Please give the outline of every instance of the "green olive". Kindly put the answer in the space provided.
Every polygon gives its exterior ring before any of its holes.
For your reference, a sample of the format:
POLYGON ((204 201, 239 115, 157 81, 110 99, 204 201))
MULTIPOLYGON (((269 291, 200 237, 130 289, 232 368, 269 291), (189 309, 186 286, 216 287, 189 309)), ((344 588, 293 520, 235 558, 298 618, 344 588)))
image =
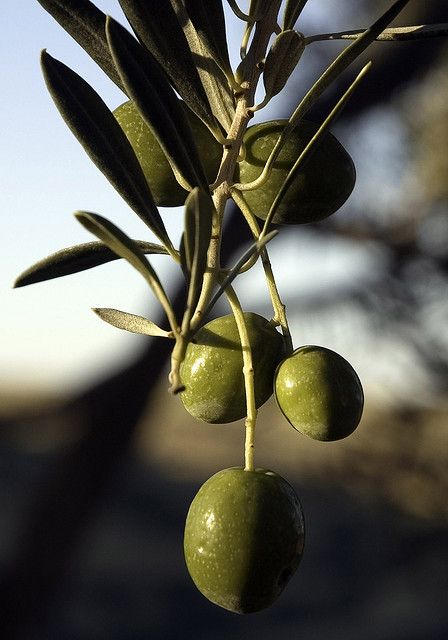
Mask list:
MULTIPOLYGON (((239 333, 234 316, 231 314, 212 320, 198 331, 193 342, 188 345, 185 358, 180 369, 181 380, 186 389, 179 394, 186 410, 195 417, 209 423, 226 423, 238 420, 246 416, 246 400, 243 370, 243 359, 239 333)), ((260 406, 272 395, 274 374, 277 365, 284 355, 284 344, 282 335, 264 318, 255 313, 247 312, 244 315, 251 347, 254 375, 254 384, 256 407, 260 406)))
POLYGON ((223 470, 215 474, 204 483, 193 500, 187 515, 184 539, 184 552, 188 570, 199 591, 212 602, 235 613, 251 613, 267 607, 278 597, 297 568, 303 553, 304 541, 304 520, 300 501, 290 484, 276 473, 263 469, 248 471, 236 467, 223 470))
POLYGON ((302 433, 314 439, 324 441, 334 441, 350 435, 358 425, 363 411, 364 397, 362 386, 357 374, 347 360, 332 350, 317 346, 301 346, 281 362, 277 369, 275 376, 274 390, 277 403, 281 411, 293 427, 302 433))
MULTIPOLYGON (((156 204, 160 206, 180 206, 184 204, 188 192, 182 188, 176 179, 172 169, 160 145, 151 130, 141 117, 133 101, 127 101, 114 110, 114 115, 129 140, 140 163, 156 204)), ((222 147, 203 123, 182 101, 181 104, 192 130, 194 138, 202 160, 206 175, 211 184, 215 179, 220 165, 222 154, 222 147)))
MULTIPOLYGON (((356 177, 355 168, 351 157, 335 137, 330 133, 325 133, 302 167, 296 175, 293 182, 279 204, 273 219, 274 224, 301 224, 320 221, 338 210, 348 198, 354 188, 356 177)), ((293 165, 308 142, 318 129, 318 125, 307 121, 301 121, 285 144, 273 166, 270 176, 266 182, 255 190, 243 192, 244 198, 254 214, 264 220, 267 216, 272 203, 293 165)), ((245 157, 239 165, 238 179, 242 183, 249 183, 259 176, 274 145, 286 124, 287 120, 277 120, 249 127, 244 137, 245 157)))

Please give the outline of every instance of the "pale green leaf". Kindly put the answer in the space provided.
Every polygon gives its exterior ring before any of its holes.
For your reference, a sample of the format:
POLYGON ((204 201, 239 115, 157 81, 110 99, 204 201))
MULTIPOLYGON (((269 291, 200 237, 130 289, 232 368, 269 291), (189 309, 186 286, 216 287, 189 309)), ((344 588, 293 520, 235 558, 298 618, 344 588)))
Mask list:
POLYGON ((170 337, 170 332, 166 331, 148 319, 141 316, 111 308, 93 308, 92 310, 104 321, 113 326, 133 333, 157 337, 170 337))

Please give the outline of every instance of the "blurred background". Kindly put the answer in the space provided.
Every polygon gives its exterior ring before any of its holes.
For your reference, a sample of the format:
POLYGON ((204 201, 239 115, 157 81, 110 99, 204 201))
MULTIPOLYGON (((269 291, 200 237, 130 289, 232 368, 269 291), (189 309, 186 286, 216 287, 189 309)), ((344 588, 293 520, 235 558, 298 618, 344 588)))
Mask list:
MULTIPOLYGON (((336 350, 351 362, 363 381, 367 403, 360 428, 346 440, 330 444, 311 441, 295 432, 279 414, 272 399, 261 409, 257 438, 257 465, 274 469, 293 483, 303 503, 307 524, 307 546, 301 567, 277 603, 267 611, 242 618, 219 609, 202 598, 187 575, 182 553, 183 522, 191 499, 207 477, 219 469, 243 463, 243 423, 215 426, 195 422, 167 392, 167 344, 107 327, 90 311, 90 307, 113 307, 159 319, 159 310, 141 278, 121 261, 62 279, 13 290, 14 278, 30 264, 59 249, 92 239, 71 215, 78 208, 106 215, 133 237, 145 239, 146 230, 89 160, 58 114, 44 86, 37 58, 44 47, 87 79, 112 109, 126 99, 37 2, 2 4, 1 77, 4 94, 2 105, 0 298, 0 584, 2 637, 7 639, 140 640, 144 639, 309 637, 318 639, 435 640, 448 636, 448 252, 448 38, 436 38, 414 42, 376 43, 320 101, 309 118, 321 121, 365 60, 372 59, 374 66, 332 129, 354 158, 358 182, 349 200, 335 216, 319 224, 283 230, 270 246, 272 264, 287 309, 295 344, 319 344, 336 350)), ((391 2, 309 0, 297 28, 307 35, 367 27, 391 2)), ((288 117, 313 80, 345 45, 336 41, 310 44, 284 96, 275 98, 257 120, 288 117)), ((238 279, 237 289, 245 308, 269 316, 271 312, 260 268, 238 279)), ((411 2, 395 24, 447 22, 446 3, 438 0, 411 2)), ((181 301, 179 272, 162 255, 152 261, 175 302, 181 301)), ((230 49, 236 63, 243 24, 227 12, 230 49)), ((181 237, 182 210, 161 210, 172 239, 181 237)), ((231 250, 245 232, 234 220, 226 248, 229 264, 236 259, 231 250)), ((97 7, 125 23, 117 1, 97 1, 97 7)), ((216 312, 228 313, 224 302, 216 312)))

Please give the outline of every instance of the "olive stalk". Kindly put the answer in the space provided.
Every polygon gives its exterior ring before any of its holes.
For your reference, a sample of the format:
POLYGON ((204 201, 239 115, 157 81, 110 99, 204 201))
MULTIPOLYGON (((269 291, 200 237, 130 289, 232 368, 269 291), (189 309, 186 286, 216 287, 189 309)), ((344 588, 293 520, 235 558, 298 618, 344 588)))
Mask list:
MULTIPOLYGON (((281 327, 286 349, 288 353, 292 352, 293 348, 291 335, 286 314, 286 307, 282 301, 277 287, 268 252, 265 246, 260 253, 268 289, 274 312, 273 322, 277 325, 281 327)), ((255 218, 242 197, 240 191, 236 189, 232 189, 232 197, 242 212, 254 236, 258 239, 262 237, 258 224, 255 218)))
POLYGON ((245 464, 244 469, 247 471, 254 471, 254 449, 255 429, 257 414, 254 386, 254 373, 251 348, 243 310, 234 289, 229 285, 226 289, 226 294, 229 304, 234 315, 239 334, 241 345, 243 361, 243 369, 245 388, 247 413, 245 423, 245 443, 244 454, 245 464))

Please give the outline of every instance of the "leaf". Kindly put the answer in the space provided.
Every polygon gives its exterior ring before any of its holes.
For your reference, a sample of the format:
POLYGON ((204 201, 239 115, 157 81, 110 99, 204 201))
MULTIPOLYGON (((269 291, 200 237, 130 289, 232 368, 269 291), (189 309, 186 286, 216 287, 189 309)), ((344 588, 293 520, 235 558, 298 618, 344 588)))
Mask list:
POLYGON ((71 0, 37 0, 40 4, 91 57, 119 88, 126 93, 112 59, 106 40, 105 31, 106 15, 88 0, 79 0, 75 3, 71 0))
POLYGON ((222 0, 185 0, 185 7, 195 29, 204 44, 204 48, 218 64, 225 74, 232 74, 227 43, 226 28, 222 0))
MULTIPOLYGON (((60 250, 37 262, 20 274, 14 284, 15 288, 56 278, 80 272, 119 259, 118 255, 101 242, 96 241, 81 244, 60 250)), ((167 254, 167 250, 163 246, 143 241, 134 241, 143 253, 154 254, 167 254)))
POLYGON ((147 282, 164 309, 170 322, 170 325, 173 330, 177 327, 177 323, 174 312, 161 283, 155 271, 140 249, 137 244, 115 225, 110 221, 100 215, 84 211, 80 211, 74 214, 79 222, 89 231, 95 235, 105 244, 120 257, 126 260, 142 275, 147 282))
POLYGON ((226 76, 218 65, 214 58, 214 52, 209 50, 206 43, 198 32, 186 11, 183 0, 170 0, 183 30, 192 54, 202 84, 214 115, 226 132, 230 129, 235 113, 235 106, 232 91, 226 76))
POLYGON ((170 337, 170 332, 167 331, 161 328, 153 322, 139 315, 137 315, 111 308, 93 308, 92 310, 104 321, 113 326, 133 333, 158 337, 170 337))
POLYGON ((218 127, 192 58, 191 52, 184 34, 169 0, 119 0, 120 5, 137 36, 154 57, 164 70, 177 92, 197 116, 213 131, 219 133, 218 127))
POLYGON ((123 27, 109 16, 106 25, 106 35, 113 58, 128 93, 145 121, 159 141, 175 172, 190 189, 198 185, 208 191, 208 183, 193 136, 192 132, 180 103, 160 66, 152 55, 123 27))
POLYGON ((314 149, 347 102, 358 85, 372 66, 371 61, 365 65, 333 108, 330 113, 302 151, 290 170, 273 201, 263 226, 262 235, 266 232, 274 216, 276 211, 289 187, 294 180, 298 172, 308 157, 310 152, 314 149))
POLYGON ((91 159, 129 205, 146 224, 167 246, 171 247, 171 243, 139 163, 129 142, 117 121, 102 99, 86 81, 64 64, 43 51, 41 61, 46 85, 59 111, 72 132, 80 142, 91 159))
POLYGON ((283 22, 283 27, 285 30, 292 29, 296 23, 308 0, 287 0, 284 11, 283 22))
POLYGON ((213 200, 209 195, 196 188, 188 197, 185 204, 185 228, 183 236, 183 250, 185 266, 189 277, 189 282, 187 298, 187 308, 182 322, 188 325, 200 296, 203 278, 207 265, 207 254, 211 237, 214 208, 213 200))
POLYGON ((383 14, 371 27, 367 29, 351 44, 343 50, 322 74, 300 102, 291 116, 287 125, 283 130, 272 150, 261 174, 257 180, 263 180, 270 170, 285 143, 297 124, 316 101, 334 80, 342 74, 345 70, 378 36, 406 5, 410 0, 396 0, 390 9, 383 14))
POLYGON ((305 48, 304 37, 294 30, 287 30, 281 32, 275 40, 266 57, 263 74, 263 80, 266 93, 266 97, 264 103, 271 98, 279 93, 284 87, 287 81, 294 70, 305 48))

